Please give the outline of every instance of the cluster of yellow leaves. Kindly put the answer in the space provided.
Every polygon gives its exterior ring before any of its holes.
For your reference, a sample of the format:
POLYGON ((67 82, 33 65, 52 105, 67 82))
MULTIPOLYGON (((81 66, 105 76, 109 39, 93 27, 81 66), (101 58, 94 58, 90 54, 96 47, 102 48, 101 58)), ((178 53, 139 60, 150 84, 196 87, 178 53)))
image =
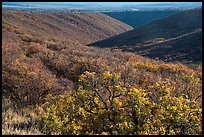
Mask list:
POLYGON ((134 87, 125 87, 122 82, 120 74, 105 72, 101 74, 98 74, 94 72, 86 72, 79 77, 79 83, 78 90, 74 91, 70 91, 66 97, 62 96, 48 96, 45 104, 41 107, 40 114, 41 118, 39 122, 39 128, 46 134, 65 134, 72 135, 70 134, 83 135, 109 135, 142 134, 184 134, 202 134, 202 112, 201 105, 195 100, 191 100, 187 97, 177 96, 171 93, 172 91, 170 87, 171 83, 162 84, 161 82, 156 83, 155 87, 160 93, 157 100, 151 100, 151 92, 147 92, 142 89, 138 89, 134 87))

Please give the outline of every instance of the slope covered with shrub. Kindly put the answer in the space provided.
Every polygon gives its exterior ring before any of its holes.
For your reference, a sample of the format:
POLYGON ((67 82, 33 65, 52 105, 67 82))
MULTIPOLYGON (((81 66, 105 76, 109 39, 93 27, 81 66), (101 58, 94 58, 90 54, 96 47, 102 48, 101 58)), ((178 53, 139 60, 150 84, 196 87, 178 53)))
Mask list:
POLYGON ((2 96, 5 103, 3 105, 3 134, 10 134, 84 134, 108 134, 112 135, 117 134, 202 134, 202 66, 198 65, 193 70, 184 65, 167 63, 159 60, 154 60, 130 53, 121 51, 116 49, 102 49, 95 47, 89 47, 81 45, 77 45, 73 46, 65 41, 49 41, 43 37, 39 40, 35 36, 30 37, 21 33, 17 34, 21 39, 15 39, 13 30, 9 34, 2 28, 3 32, 2 53, 2 96), (7 99, 11 102, 6 103, 7 99))
MULTIPOLYGON (((12 100, 17 108, 26 108, 38 104, 40 110, 36 110, 38 118, 36 120, 38 129, 44 134, 201 134, 201 105, 202 100, 201 79, 202 75, 201 70, 193 70, 181 64, 168 64, 161 61, 156 61, 132 54, 118 51, 112 51, 109 49, 100 49, 92 47, 77 46, 79 47, 68 46, 64 49, 52 50, 46 47, 42 50, 33 53, 26 56, 25 52, 20 48, 24 47, 16 44, 11 45, 3 44, 3 51, 3 96, 12 100), (169 125, 173 121, 174 125, 169 125)), ((60 45, 55 42, 55 46, 60 45)))
POLYGON ((79 44, 87 44, 110 37, 111 36, 127 31, 133 28, 121 22, 103 14, 99 13, 92 13, 70 12, 40 12, 24 11, 6 10, 2 10, 2 25, 4 33, 3 38, 4 39, 12 38, 16 41, 22 35, 29 38, 28 39, 33 37, 36 39, 41 39, 49 41, 64 41, 68 44, 73 46, 79 44))

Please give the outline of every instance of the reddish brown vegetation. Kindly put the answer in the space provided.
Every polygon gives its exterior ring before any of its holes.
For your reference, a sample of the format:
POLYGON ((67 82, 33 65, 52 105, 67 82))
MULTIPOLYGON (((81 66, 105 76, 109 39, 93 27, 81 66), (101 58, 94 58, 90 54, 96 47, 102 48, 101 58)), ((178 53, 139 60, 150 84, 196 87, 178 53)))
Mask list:
POLYGON ((67 12, 39 12, 19 11, 15 11, 3 10, 2 17, 3 22, 2 23, 4 33, 3 38, 4 39, 6 38, 6 34, 12 32, 10 38, 14 37, 15 40, 22 35, 27 37, 22 37, 26 41, 31 41, 33 38, 38 41, 39 38, 44 40, 57 41, 64 41, 70 45, 87 44, 110 37, 112 36, 129 30, 133 28, 129 26, 110 17, 103 14, 97 13, 81 13, 77 12, 73 13, 67 12))
MULTIPOLYGON (((121 76, 129 86, 136 87, 151 92, 156 89, 150 89, 159 81, 164 84, 167 81, 173 81, 174 86, 179 90, 179 94, 189 94, 189 96, 194 96, 194 98, 201 95, 201 91, 193 86, 191 87, 193 81, 199 85, 201 81, 202 71, 193 70, 181 64, 167 64, 159 60, 153 60, 136 55, 132 53, 122 52, 118 50, 112 50, 108 48, 104 49, 101 49, 93 47, 87 47, 80 45, 76 45, 74 46, 62 41, 57 42, 49 41, 43 37, 36 37, 28 35, 22 29, 18 36, 19 39, 12 40, 12 37, 17 34, 13 31, 7 32, 3 26, 3 42, 2 46, 3 66, 3 96, 11 98, 19 104, 29 105, 42 102, 44 97, 49 93, 60 94, 65 94, 68 90, 72 90, 78 88, 78 77, 86 71, 93 72, 100 74, 107 71, 111 73, 121 73, 121 76), (194 93, 189 93, 187 89, 191 89, 195 88, 194 93), (187 80, 191 78, 194 80, 187 80)), ((35 13, 36 15, 41 13, 35 13)), ((4 17, 5 13, 3 13, 4 17)))

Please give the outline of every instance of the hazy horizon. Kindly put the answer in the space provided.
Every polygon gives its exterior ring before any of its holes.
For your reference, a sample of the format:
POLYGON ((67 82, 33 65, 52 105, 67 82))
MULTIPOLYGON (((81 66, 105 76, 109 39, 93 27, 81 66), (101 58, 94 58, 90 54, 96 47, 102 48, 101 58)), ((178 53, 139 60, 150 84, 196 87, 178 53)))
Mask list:
POLYGON ((115 5, 119 6, 117 5, 147 5, 145 4, 151 5, 149 4, 153 5, 157 4, 164 5, 181 4, 184 5, 182 4, 189 5, 198 5, 202 6, 202 2, 2 2, 3 5, 8 4, 23 4, 21 5, 26 4, 26 5, 29 4, 41 4, 41 5, 45 4, 47 5, 51 4, 62 5, 60 4, 67 5, 97 5, 95 4, 100 5, 111 6, 115 5))
POLYGON ((116 7, 122 7, 123 9, 132 7, 136 7, 141 8, 141 7, 150 8, 189 8, 195 8, 202 7, 202 2, 2 2, 2 8, 6 9, 28 9, 32 10, 34 9, 38 10, 38 9, 42 10, 51 9, 56 9, 61 10, 68 9, 72 9, 91 10, 101 10, 105 9, 105 10, 116 7))

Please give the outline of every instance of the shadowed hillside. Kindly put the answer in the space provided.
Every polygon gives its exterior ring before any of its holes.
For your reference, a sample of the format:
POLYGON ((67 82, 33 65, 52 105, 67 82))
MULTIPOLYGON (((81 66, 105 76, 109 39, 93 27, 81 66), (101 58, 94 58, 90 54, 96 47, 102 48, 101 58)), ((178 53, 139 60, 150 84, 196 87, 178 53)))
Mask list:
POLYGON ((169 16, 174 14, 179 11, 138 11, 134 12, 104 12, 104 14, 105 14, 120 21, 125 23, 135 28, 136 27, 138 27, 148 23, 152 21, 157 19, 161 19, 169 16))
POLYGON ((185 63, 201 63, 202 61, 202 30, 195 30, 195 31, 180 36, 175 38, 171 38, 167 39, 159 38, 148 41, 142 44, 131 45, 127 46, 126 45, 118 47, 112 47, 112 49, 117 49, 130 52, 135 52, 139 55, 140 55, 156 59, 160 59, 168 62, 171 61, 177 61, 185 63))
POLYGON ((88 44, 100 40, 104 39, 109 37, 132 29, 133 28, 129 26, 105 15, 100 13, 81 13, 77 12, 73 13, 65 12, 42 12, 20 11, 16 11, 2 10, 2 23, 4 35, 3 34, 3 39, 7 40, 8 37, 16 40, 22 35, 30 38, 34 37, 40 39, 51 41, 64 41, 68 44, 72 45, 81 44, 88 44))
POLYGON ((202 61, 202 30, 196 30, 196 31, 174 38, 167 39, 163 41, 157 41, 154 43, 144 45, 137 49, 137 45, 135 50, 134 47, 132 47, 133 51, 138 51, 137 53, 142 55, 145 56, 153 58, 158 58, 167 61, 181 61, 187 62, 191 61, 191 63, 201 63, 202 61))
MULTIPOLYGON (((141 54, 142 55, 146 55, 149 57, 160 57, 163 59, 165 59, 161 56, 171 56, 170 50, 166 52, 156 55, 155 52, 151 52, 151 48, 154 48, 155 43, 159 42, 164 43, 161 41, 168 41, 166 44, 170 46, 174 47, 171 52, 174 52, 174 54, 179 54, 181 49, 176 47, 182 46, 183 48, 185 45, 185 52, 191 52, 191 48, 195 49, 197 46, 197 50, 196 55, 191 53, 190 58, 189 58, 187 53, 185 57, 180 58, 179 60, 187 59, 188 61, 191 57, 191 61, 195 61, 196 59, 201 60, 201 44, 202 46, 201 39, 197 41, 197 38, 193 39, 192 39, 188 37, 182 37, 182 35, 187 35, 202 28, 202 10, 200 9, 193 9, 195 10, 190 10, 182 11, 176 14, 161 20, 157 20, 152 22, 148 24, 132 30, 128 32, 117 35, 107 39, 90 44, 89 46, 106 47, 117 48, 121 49, 124 51, 129 51, 141 54), (179 39, 181 36, 183 40, 184 38, 185 43, 180 43, 180 41, 174 39, 179 39), (195 47, 190 47, 195 45, 196 44, 198 45, 195 47), (147 54, 146 50, 149 50, 148 54, 147 54), (165 54, 166 55, 161 55, 161 54, 165 54), (148 43, 148 47, 146 46, 148 43), (144 52, 143 54, 143 50, 144 48, 144 52)), ((160 47, 158 43, 157 46, 159 50, 164 45, 163 43, 160 47)), ((198 37, 201 38, 201 33, 197 33, 198 37)), ((158 49, 157 52, 159 52, 158 49)))

